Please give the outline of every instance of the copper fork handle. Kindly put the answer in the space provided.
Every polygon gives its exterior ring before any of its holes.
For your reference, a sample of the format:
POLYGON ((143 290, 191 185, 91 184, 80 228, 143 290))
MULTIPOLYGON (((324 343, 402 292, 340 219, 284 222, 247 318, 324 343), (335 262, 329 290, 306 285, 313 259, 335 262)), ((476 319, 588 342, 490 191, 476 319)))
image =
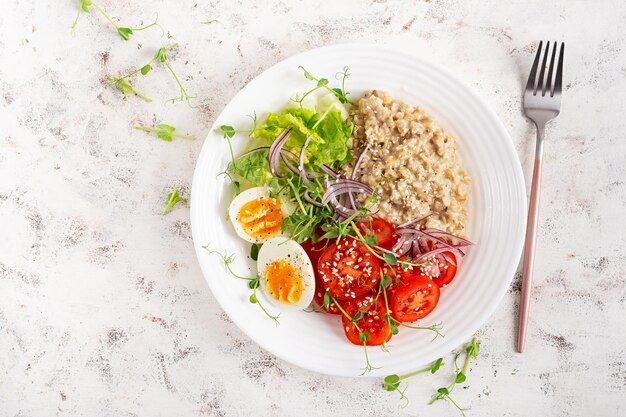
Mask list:
POLYGON ((519 309, 519 322, 517 344, 517 351, 521 353, 524 350, 529 308, 532 285, 533 271, 535 250, 536 236, 540 196, 540 188, 542 165, 542 157, 543 131, 538 132, 538 139, 532 180, 526 233, 523 262, 522 285, 519 309))

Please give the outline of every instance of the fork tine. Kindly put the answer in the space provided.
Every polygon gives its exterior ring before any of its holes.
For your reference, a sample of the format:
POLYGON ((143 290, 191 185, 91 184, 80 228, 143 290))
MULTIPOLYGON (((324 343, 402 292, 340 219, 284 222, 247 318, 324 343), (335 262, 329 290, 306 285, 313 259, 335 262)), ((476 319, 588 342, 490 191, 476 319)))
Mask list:
POLYGON ((539 63, 542 47, 543 42, 541 41, 540 41, 536 55, 528 80, 526 87, 527 92, 529 90, 534 92, 535 88, 535 85, 536 73, 539 63))
POLYGON ((547 91, 551 97, 553 93, 552 90, 552 81, 554 65, 556 53, 557 46, 557 42, 555 40, 554 45, 552 51, 549 69, 547 77, 547 83, 545 87, 542 92, 542 96, 546 96, 545 95, 547 91))
POLYGON ((538 79, 537 80, 537 86, 535 90, 534 91, 534 95, 535 93, 544 91, 544 77, 547 61, 547 59, 550 47, 550 43, 549 40, 546 44, 544 55, 538 79))
POLYGON ((564 51, 564 42, 563 42, 560 49, 559 58, 557 68, 555 82, 554 91, 552 95, 556 94, 560 94, 562 90, 562 73, 563 69, 564 51))

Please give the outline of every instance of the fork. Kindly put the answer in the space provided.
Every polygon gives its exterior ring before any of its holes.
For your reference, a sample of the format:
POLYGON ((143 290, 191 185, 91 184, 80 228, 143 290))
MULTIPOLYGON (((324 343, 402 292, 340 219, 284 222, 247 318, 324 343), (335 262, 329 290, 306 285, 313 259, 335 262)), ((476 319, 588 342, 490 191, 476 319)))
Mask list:
POLYGON ((535 157, 531 189, 525 242, 519 316, 519 322, 517 344, 517 349, 520 353, 524 351, 533 271, 539 203, 543 147, 545 128, 546 124, 559 115, 561 106, 562 78, 564 50, 564 43, 560 44, 556 71, 554 75, 554 67, 558 43, 554 41, 551 49, 549 40, 545 46, 541 67, 539 64, 542 52, 543 42, 540 42, 525 90, 523 107, 525 115, 536 124, 537 135, 535 157), (551 55, 547 77, 545 73, 549 54, 551 55))

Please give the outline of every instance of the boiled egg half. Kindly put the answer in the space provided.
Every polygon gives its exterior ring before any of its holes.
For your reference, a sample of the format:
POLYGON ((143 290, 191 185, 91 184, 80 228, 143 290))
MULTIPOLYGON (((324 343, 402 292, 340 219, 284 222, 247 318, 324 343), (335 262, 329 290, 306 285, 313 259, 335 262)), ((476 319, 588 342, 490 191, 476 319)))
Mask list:
POLYGON ((258 271, 260 279, 260 286, 269 301, 277 307, 286 307, 296 309, 305 309, 312 302, 315 289, 315 282, 313 266, 307 254, 299 243, 284 237, 276 237, 267 240, 259 250, 258 259, 258 271))
POLYGON ((281 227, 283 219, 289 215, 290 209, 286 204, 281 204, 280 200, 270 196, 270 191, 269 187, 255 187, 244 191, 234 198, 230 205, 228 210, 230 219, 234 227, 236 232, 241 238, 253 243, 262 243, 269 239, 277 236, 281 236, 281 227))

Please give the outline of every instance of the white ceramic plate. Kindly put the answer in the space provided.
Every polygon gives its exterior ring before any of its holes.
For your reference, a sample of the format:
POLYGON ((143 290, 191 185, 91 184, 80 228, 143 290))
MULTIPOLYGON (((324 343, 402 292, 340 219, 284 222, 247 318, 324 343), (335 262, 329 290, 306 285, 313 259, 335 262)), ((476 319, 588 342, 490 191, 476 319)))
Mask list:
MULTIPOLYGON (((204 144, 195 170, 191 200, 191 218, 194 243, 203 273, 216 299, 237 326, 262 347, 286 361, 317 372, 340 376, 358 376, 364 364, 363 348, 349 343, 344 336, 338 316, 297 311, 281 313, 278 327, 248 300, 250 291, 245 282, 228 276, 219 257, 208 255, 200 246, 210 243, 212 248, 235 255, 234 269, 243 273, 256 274, 255 264, 248 257, 250 245, 237 237, 231 224, 225 217, 232 194, 232 186, 220 175, 229 160, 227 142, 212 130, 223 124, 246 128, 251 125, 248 116, 256 112, 261 121, 267 112, 280 110, 294 94, 310 88, 311 84, 297 67, 303 64, 314 76, 331 78, 346 65, 350 67, 351 76, 346 86, 351 98, 359 98, 367 89, 381 89, 406 102, 423 108, 457 139, 460 159, 473 181, 466 233, 476 245, 465 258, 452 285, 443 290, 440 302, 434 312, 421 322, 424 326, 442 322, 445 337, 433 340, 432 332, 404 329, 391 340, 389 354, 376 347, 368 348, 372 365, 380 367, 366 375, 379 376, 413 370, 442 356, 469 339, 492 314, 510 285, 521 254, 525 224, 526 200, 521 166, 506 130, 484 101, 444 69, 405 53, 373 45, 343 44, 312 50, 286 59, 259 75, 237 94, 218 117, 204 144)), ((244 135, 234 137, 235 153, 241 152, 247 141, 244 135)))

